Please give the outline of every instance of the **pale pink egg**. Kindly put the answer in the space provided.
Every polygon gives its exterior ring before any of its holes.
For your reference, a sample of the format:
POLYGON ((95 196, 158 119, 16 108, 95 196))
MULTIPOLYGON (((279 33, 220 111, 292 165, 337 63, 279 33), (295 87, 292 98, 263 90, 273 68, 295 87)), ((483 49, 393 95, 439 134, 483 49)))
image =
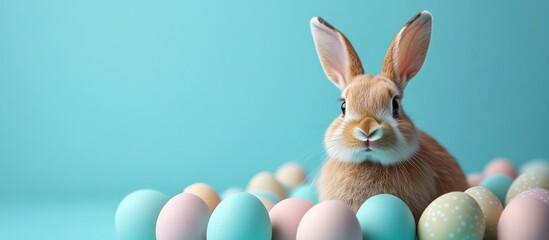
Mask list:
POLYGON ((206 231, 211 212, 207 204, 199 197, 190 193, 181 193, 170 199, 163 207, 158 217, 156 224, 156 236, 158 240, 206 240, 206 231))
POLYGON ((309 201, 305 199, 299 198, 289 198, 281 201, 272 208, 269 212, 270 219, 272 224, 273 232, 272 240, 292 240, 296 239, 296 235, 299 224, 302 218, 308 210, 315 205, 309 201))
POLYGON ((521 198, 513 199, 505 208, 500 217, 498 225, 498 239, 503 240, 530 239, 549 239, 549 207, 544 203, 533 198, 524 197, 526 198, 521 198))
POLYGON ((535 199, 542 202, 548 206, 549 208, 549 190, 548 190, 541 188, 534 188, 522 192, 516 196, 511 199, 510 202, 514 201, 515 199, 530 198, 535 199))
POLYGON ((360 226, 355 214, 347 205, 340 201, 333 200, 329 200, 320 203, 311 208, 303 217, 298 227, 296 238, 298 240, 332 240, 336 239, 355 240, 362 240, 363 238, 360 226))
POLYGON ((467 175, 467 181, 470 187, 478 186, 479 183, 484 179, 484 175, 481 173, 472 173, 467 175))
POLYGON ((484 176, 487 177, 497 174, 503 174, 509 176, 513 178, 516 178, 517 174, 516 170, 514 166, 511 162, 510 160, 503 158, 495 158, 487 164, 484 170, 484 176))

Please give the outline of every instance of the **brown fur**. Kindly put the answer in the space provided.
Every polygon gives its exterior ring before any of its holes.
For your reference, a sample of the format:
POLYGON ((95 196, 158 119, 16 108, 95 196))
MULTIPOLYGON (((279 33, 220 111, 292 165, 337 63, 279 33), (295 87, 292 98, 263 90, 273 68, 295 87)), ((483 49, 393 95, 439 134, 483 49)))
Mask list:
POLYGON ((335 199, 343 201, 356 212, 365 200, 374 195, 385 193, 392 194, 402 199, 410 208, 417 222, 428 204, 442 194, 453 191, 465 191, 468 186, 463 173, 453 157, 435 140, 425 133, 420 131, 420 148, 409 160, 393 165, 386 166, 366 161, 359 164, 342 162, 336 159, 331 159, 324 165, 319 182, 320 199, 324 200, 335 199))

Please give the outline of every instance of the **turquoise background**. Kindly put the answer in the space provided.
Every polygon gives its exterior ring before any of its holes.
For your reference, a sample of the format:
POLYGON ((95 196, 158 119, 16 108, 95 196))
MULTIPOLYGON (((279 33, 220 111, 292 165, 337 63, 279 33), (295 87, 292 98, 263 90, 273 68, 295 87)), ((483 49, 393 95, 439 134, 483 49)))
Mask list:
POLYGON ((290 1, 73 1, 65 0, 37 1, 0 0, 0 233, 7 239, 115 239, 113 215, 117 204, 127 193, 140 188, 154 188, 173 196, 189 184, 200 181, 207 182, 220 191, 232 186, 244 186, 255 173, 264 170, 273 171, 285 161, 299 161, 311 172, 316 172, 325 156, 321 143, 325 129, 339 113, 338 90, 325 77, 316 55, 309 27, 311 16, 321 16, 344 32, 355 46, 368 73, 377 73, 389 44, 395 34, 416 12, 427 9, 435 16, 430 50, 422 71, 408 86, 403 105, 418 127, 433 135, 455 155, 467 172, 478 171, 494 156, 507 156, 517 165, 533 158, 549 156, 548 141, 549 103, 547 71, 549 60, 549 2, 541 0, 525 1, 290 1))

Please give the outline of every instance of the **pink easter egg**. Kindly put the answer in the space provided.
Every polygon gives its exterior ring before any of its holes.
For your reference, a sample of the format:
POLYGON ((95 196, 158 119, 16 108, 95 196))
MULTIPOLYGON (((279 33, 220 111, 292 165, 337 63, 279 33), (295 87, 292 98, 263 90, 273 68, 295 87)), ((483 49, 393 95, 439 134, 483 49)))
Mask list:
POLYGON ((530 198, 540 201, 547 205, 549 208, 549 190, 548 190, 541 188, 534 188, 522 192, 516 196, 511 199, 510 202, 514 201, 515 199, 530 198))
POLYGON ((281 201, 272 208, 269 213, 270 218, 272 225, 273 233, 272 240, 294 240, 296 237, 297 230, 300 222, 307 211, 315 205, 306 199, 298 198, 289 198, 281 201))
POLYGON ((484 179, 484 175, 481 173, 472 173, 467 175, 467 181, 470 187, 478 186, 479 183, 484 179))
POLYGON ((543 202, 533 198, 525 197, 523 198, 517 198, 510 202, 504 209, 500 217, 498 224, 498 239, 503 240, 530 239, 549 239, 549 207, 543 202))
POLYGON ((190 193, 181 193, 170 199, 163 207, 158 217, 156 225, 156 236, 158 240, 206 240, 206 231, 211 212, 207 204, 199 197, 190 193))
POLYGON ((484 176, 486 177, 497 174, 503 174, 512 177, 513 179, 517 177, 517 173, 515 168, 513 164, 512 164, 510 160, 503 158, 496 158, 494 159, 488 163, 484 170, 484 176))
POLYGON ((312 239, 319 240, 331 240, 335 239, 356 240, 362 240, 363 238, 360 226, 355 214, 347 205, 340 201, 334 200, 329 200, 320 203, 312 207, 303 217, 298 227, 296 238, 298 240, 308 240, 312 239))

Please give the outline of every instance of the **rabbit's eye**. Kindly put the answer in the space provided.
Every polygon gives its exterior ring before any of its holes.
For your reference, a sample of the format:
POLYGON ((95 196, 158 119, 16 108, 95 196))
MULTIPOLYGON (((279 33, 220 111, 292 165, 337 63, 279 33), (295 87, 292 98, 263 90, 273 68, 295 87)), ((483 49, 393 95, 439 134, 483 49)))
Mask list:
POLYGON ((341 110, 344 117, 346 110, 346 101, 343 100, 342 104, 341 105, 341 110))
POLYGON ((395 116, 395 118, 399 116, 400 112, 400 106, 398 101, 398 97, 394 97, 392 101, 392 113, 394 118, 395 116))

